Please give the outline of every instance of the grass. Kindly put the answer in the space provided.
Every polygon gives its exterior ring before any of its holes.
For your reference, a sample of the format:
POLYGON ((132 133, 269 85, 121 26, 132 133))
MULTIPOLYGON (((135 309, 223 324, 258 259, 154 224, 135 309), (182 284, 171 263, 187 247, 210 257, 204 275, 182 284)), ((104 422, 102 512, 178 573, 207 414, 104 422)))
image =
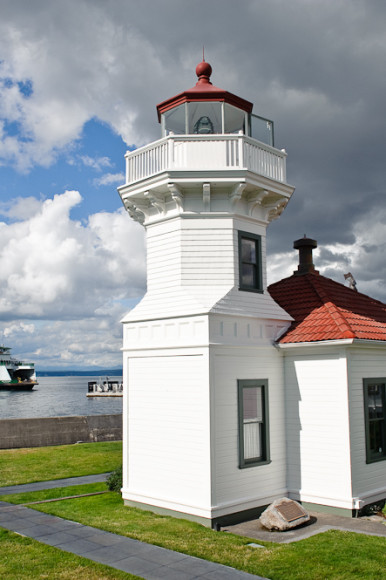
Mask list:
POLYGON ((101 473, 112 471, 121 465, 122 457, 122 442, 101 442, 59 446, 4 450, 0 450, 0 487, 26 483, 101 473))
MULTIPOLYGON (((30 506, 39 511, 52 514, 98 528, 191 555, 220 563, 275 580, 317 580, 386 579, 386 539, 332 530, 292 544, 277 544, 258 541, 265 549, 253 548, 247 545, 255 540, 223 532, 216 532, 192 522, 154 514, 133 508, 124 507, 120 494, 109 492, 102 495, 89 496, 30 506)), ((82 445, 0 451, 0 479, 4 485, 111 471, 120 465, 121 447, 119 443, 95 443, 82 445)), ((38 578, 77 579, 131 578, 135 577, 111 569, 0 529, 0 577, 9 579, 38 578)), ((105 483, 101 483, 2 496, 2 500, 17 503, 25 503, 101 491, 107 489, 105 483)))
MULTIPOLYGON (((102 529, 198 557, 214 561, 275 580, 281 580, 370 579, 379 579, 386 578, 386 539, 347 532, 330 531, 302 541, 286 545, 260 542, 266 549, 251 548, 248 544, 257 540, 237 536, 226 532, 215 532, 192 522, 154 514, 125 506, 117 493, 110 492, 103 495, 86 497, 33 506, 37 510, 73 520, 102 529)), ((15 503, 26 500, 27 495, 31 501, 36 501, 36 492, 12 497, 15 503)), ((90 486, 79 486, 78 492, 85 493, 91 490, 90 486)), ((68 488, 57 493, 69 496, 68 488)), ((50 497, 54 490, 49 490, 50 497)))
POLYGON ((129 579, 134 580, 139 577, 116 570, 104 565, 92 562, 86 559, 40 543, 36 541, 5 530, 0 529, 0 543, 1 547, 0 566, 0 577, 7 580, 31 580, 35 579, 78 580, 96 580, 129 579))

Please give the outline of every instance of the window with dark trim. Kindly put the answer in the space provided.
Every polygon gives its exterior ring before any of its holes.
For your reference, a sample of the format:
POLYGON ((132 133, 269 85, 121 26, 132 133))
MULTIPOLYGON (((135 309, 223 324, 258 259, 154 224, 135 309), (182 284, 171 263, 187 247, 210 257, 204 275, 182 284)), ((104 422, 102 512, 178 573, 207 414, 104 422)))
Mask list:
POLYGON ((262 280, 261 257, 261 236, 240 231, 238 232, 239 244, 239 289, 242 290, 256 292, 262 292, 262 280))
POLYGON ((238 380, 238 402, 239 424, 239 467, 244 468, 264 464, 270 462, 269 449, 268 397, 268 380, 238 380))
POLYGON ((365 431, 366 429, 366 463, 370 463, 386 459, 386 411, 385 400, 386 378, 376 378, 374 379, 363 379, 364 391, 365 431))

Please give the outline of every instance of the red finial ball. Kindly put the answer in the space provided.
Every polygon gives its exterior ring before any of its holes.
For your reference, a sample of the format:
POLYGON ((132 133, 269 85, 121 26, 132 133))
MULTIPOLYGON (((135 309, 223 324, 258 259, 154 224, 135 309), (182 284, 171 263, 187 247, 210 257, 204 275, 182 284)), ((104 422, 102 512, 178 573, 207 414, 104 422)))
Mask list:
POLYGON ((208 81, 212 73, 212 69, 211 65, 203 60, 203 61, 198 64, 196 68, 196 74, 199 80, 204 79, 208 81))

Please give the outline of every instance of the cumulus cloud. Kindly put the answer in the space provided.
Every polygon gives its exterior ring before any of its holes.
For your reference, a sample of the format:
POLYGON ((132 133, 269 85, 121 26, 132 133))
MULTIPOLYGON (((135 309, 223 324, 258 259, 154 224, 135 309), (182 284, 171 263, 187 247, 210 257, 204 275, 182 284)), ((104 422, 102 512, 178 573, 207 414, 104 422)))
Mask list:
POLYGON ((145 260, 143 231, 138 225, 130 220, 123 209, 113 213, 102 213, 91 215, 86 225, 71 219, 70 210, 81 202, 81 195, 76 191, 69 191, 40 202, 40 209, 29 218, 8 224, 3 223, 0 229, 0 315, 3 320, 28 319, 53 319, 60 320, 96 317, 98 309, 112 301, 140 296, 145 290, 145 260))
POLYGON ((80 157, 81 160, 83 164, 87 167, 89 167, 97 171, 101 171, 103 169, 107 167, 111 167, 112 163, 110 159, 106 156, 97 158, 93 158, 88 155, 85 155, 80 157))
POLYGON ((0 223, 0 334, 5 344, 9 344, 18 356, 35 360, 40 367, 92 366, 107 367, 120 365, 121 329, 120 318, 145 293, 145 253, 143 228, 129 218, 123 209, 113 213, 104 212, 90 215, 86 224, 71 219, 71 210, 83 201, 78 191, 68 191, 52 198, 31 203, 34 209, 29 217, 0 223))
POLYGON ((125 182, 125 175, 122 173, 107 173, 100 177, 101 178, 96 178, 93 180, 93 184, 97 186, 106 185, 110 185, 121 184, 125 182))

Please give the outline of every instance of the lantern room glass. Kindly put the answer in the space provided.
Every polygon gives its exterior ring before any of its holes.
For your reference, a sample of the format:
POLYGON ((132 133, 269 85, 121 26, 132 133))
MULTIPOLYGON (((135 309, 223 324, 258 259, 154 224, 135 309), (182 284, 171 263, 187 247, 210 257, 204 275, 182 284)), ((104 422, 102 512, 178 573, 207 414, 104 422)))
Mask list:
POLYGON ((218 134, 241 133, 246 134, 246 129, 249 125, 248 120, 248 114, 242 110, 223 102, 217 101, 199 101, 184 103, 169 110, 161 115, 162 134, 165 136, 172 134, 180 135, 183 134, 218 134))
POLYGON ((184 103, 182 105, 175 107, 164 113, 161 118, 162 127, 162 131, 164 136, 171 134, 177 134, 177 135, 186 133, 186 107, 184 103))
POLYGON ((241 133, 246 134, 246 129, 245 131, 246 123, 247 113, 244 111, 226 103, 224 105, 224 133, 241 133))
POLYGON ((162 136, 189 134, 193 135, 226 134, 243 134, 274 147, 274 128, 271 120, 252 114, 247 113, 241 109, 221 101, 194 101, 181 104, 161 114, 162 136))

